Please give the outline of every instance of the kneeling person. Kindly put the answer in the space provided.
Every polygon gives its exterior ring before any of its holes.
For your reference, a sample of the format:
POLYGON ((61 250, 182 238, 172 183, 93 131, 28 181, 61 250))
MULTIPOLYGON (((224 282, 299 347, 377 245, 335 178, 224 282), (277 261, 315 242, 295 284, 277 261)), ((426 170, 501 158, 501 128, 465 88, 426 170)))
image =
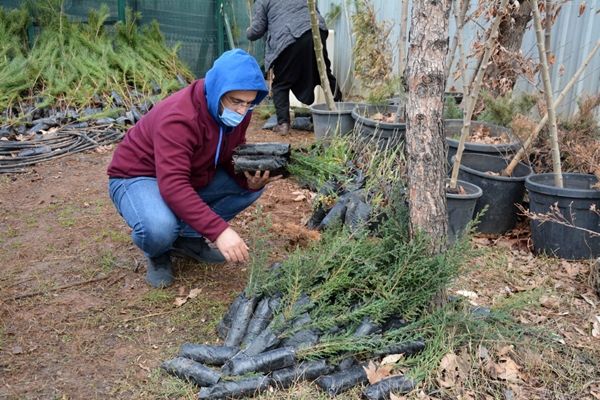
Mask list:
POLYGON ((199 261, 213 263, 247 261, 249 257, 247 243, 228 225, 229 221, 259 198, 265 185, 280 177, 269 177, 268 171, 254 175, 235 175, 232 159, 233 150, 244 142, 253 107, 264 99, 268 92, 262 73, 255 59, 243 50, 236 49, 226 52, 217 59, 205 77, 162 100, 134 126, 128 132, 116 150, 108 168, 110 196, 118 211, 131 228, 133 241, 147 256, 147 282, 154 287, 167 287, 173 282, 171 253, 187 255, 199 261), (210 246, 205 239, 210 240, 216 248, 210 246))

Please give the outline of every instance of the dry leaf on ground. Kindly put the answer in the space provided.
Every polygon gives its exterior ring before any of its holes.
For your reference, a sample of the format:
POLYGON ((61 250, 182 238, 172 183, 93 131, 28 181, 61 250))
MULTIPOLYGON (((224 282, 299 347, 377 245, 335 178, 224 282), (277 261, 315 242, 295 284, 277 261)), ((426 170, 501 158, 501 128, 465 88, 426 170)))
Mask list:
POLYGON ((455 386, 464 381, 469 369, 469 366, 466 360, 462 359, 453 353, 447 353, 442 359, 438 371, 438 376, 437 381, 439 385, 445 388, 450 388, 455 386))
POLYGON ((501 357, 497 363, 492 362, 488 364, 488 369, 489 373, 492 378, 506 381, 511 382, 520 382, 520 372, 519 374, 520 367, 509 357, 501 357))
MULTIPOLYGON (((195 298, 202 292, 202 288, 193 288, 195 289, 191 289, 189 293, 185 296, 181 296, 176 297, 173 303, 176 307, 180 307, 184 304, 190 299, 194 299, 195 298)), ((180 287, 179 292, 180 293, 182 292, 182 288, 184 288, 185 287, 180 287)))
POLYGON ((173 303, 176 307, 180 307, 181 306, 187 302, 187 297, 176 297, 173 303))
POLYGON ((387 356, 382 359, 381 364, 382 366, 390 364, 396 364, 400 359, 404 358, 404 354, 392 354, 387 356))
POLYGON ((540 304, 544 307, 550 309, 558 309, 560 305, 560 301, 556 298, 552 296, 549 296, 545 295, 540 298, 540 304))
POLYGON ((365 371, 370 384, 374 384, 391 375, 391 371, 394 365, 389 364, 384 366, 378 367, 373 361, 369 361, 369 363, 367 367, 362 366, 365 371))

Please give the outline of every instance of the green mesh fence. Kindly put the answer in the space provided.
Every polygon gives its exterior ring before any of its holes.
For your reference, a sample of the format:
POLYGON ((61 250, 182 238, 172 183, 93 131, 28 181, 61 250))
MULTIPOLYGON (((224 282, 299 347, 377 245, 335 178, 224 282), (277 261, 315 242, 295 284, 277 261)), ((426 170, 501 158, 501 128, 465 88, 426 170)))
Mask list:
MULTIPOLYGON (((246 28, 250 25, 253 0, 228 0, 224 5, 225 15, 230 23, 234 45, 247 51, 256 58, 260 65, 264 67, 264 40, 260 40, 251 42, 246 39, 246 28)), ((229 43, 227 39, 225 43, 229 43)))
POLYGON ((133 2, 136 10, 141 12, 142 18, 141 23, 147 23, 155 19, 159 22, 161 31, 169 45, 180 43, 179 56, 197 76, 203 76, 219 53, 215 1, 207 0, 138 0, 133 2))
MULTIPOLYGON (((264 41, 250 42, 246 39, 245 32, 250 23, 253 0, 114 0, 101 2, 90 0, 63 0, 62 6, 65 13, 73 19, 85 21, 90 9, 99 7, 103 3, 109 6, 111 16, 107 22, 112 24, 120 19, 124 6, 141 13, 141 25, 156 19, 168 45, 172 46, 179 45, 178 55, 198 77, 203 76, 221 52, 230 48, 231 39, 235 46, 246 50, 255 56, 261 65, 263 65, 264 53, 264 41)), ((24 0, 0 0, 0 6, 6 8, 17 8, 24 4, 24 0)), ((37 32, 33 28, 31 32, 37 32)))

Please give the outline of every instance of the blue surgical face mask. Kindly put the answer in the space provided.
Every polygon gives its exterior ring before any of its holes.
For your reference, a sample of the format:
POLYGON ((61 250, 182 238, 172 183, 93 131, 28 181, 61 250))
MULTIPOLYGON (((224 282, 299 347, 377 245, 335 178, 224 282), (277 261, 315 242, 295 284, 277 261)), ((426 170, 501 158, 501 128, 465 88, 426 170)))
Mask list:
POLYGON ((239 125, 242 121, 246 115, 247 111, 243 114, 240 114, 228 108, 224 107, 223 106, 223 110, 220 116, 220 120, 227 126, 231 127, 235 127, 239 125))

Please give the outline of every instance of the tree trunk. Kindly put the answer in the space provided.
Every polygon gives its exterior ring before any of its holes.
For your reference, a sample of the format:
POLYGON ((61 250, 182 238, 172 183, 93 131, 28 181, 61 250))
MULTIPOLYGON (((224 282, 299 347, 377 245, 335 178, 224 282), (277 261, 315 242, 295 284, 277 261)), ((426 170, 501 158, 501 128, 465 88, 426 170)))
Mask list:
POLYGON ((321 39, 317 14, 316 0, 307 0, 310 14, 312 35, 315 53, 320 79, 322 89, 323 89, 327 106, 330 111, 335 111, 336 108, 327 73, 326 66, 323 55, 323 47, 321 39))
POLYGON ((443 107, 445 83, 445 68, 448 45, 449 0, 414 0, 409 41, 407 77, 408 91, 406 146, 408 177, 408 195, 411 232, 422 231, 431 237, 433 253, 443 251, 446 245, 447 223, 447 210, 445 190, 446 162, 445 138, 443 128, 443 107))
POLYGON ((464 92, 469 94, 463 100, 464 107, 463 124, 458 146, 453 165, 450 182, 450 187, 454 190, 457 186, 458 175, 466 140, 469 135, 471 121, 477 100, 479 96, 483 81, 484 71, 485 65, 487 65, 492 55, 493 47, 497 40, 499 25, 502 17, 501 13, 505 11, 509 0, 501 0, 496 12, 499 13, 494 19, 489 29, 487 38, 484 44, 484 50, 479 60, 477 68, 471 82, 468 86, 468 90, 464 92))
POLYGON ((496 62, 492 63, 487 67, 484 79, 484 82, 502 82, 502 85, 487 88, 494 97, 505 94, 513 89, 519 74, 520 69, 519 64, 522 41, 527 27, 533 16, 532 11, 531 0, 522 0, 518 8, 512 7, 510 13, 504 16, 500 24, 499 29, 498 44, 494 50, 496 62))
MULTIPOLYGON (((541 66, 540 71, 544 85, 544 92, 546 99, 551 146, 554 177, 554 183, 556 187, 561 188, 563 187, 562 169, 561 164, 556 116, 553 101, 553 93, 550 76, 549 65, 547 58, 547 51, 545 47, 545 42, 543 34, 543 30, 537 0, 532 0, 534 9, 533 11, 534 17, 534 21, 538 52, 541 66)), ((546 18, 551 18, 547 13, 546 18)))

